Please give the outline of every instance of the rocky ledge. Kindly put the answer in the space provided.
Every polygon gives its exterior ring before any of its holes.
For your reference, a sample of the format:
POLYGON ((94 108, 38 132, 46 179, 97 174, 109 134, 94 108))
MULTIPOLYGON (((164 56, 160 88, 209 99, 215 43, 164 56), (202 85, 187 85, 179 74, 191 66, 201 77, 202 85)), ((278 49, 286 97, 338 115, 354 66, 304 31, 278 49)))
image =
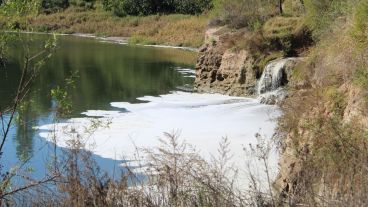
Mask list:
POLYGON ((238 96, 253 95, 255 92, 256 81, 257 76, 252 68, 254 61, 249 52, 245 50, 236 51, 228 48, 226 35, 222 36, 216 34, 217 30, 213 29, 206 33, 206 44, 201 47, 199 51, 199 55, 196 67, 196 74, 195 87, 198 92, 211 92, 238 96))
POLYGON ((255 69, 255 62, 254 55, 250 50, 244 49, 234 49, 234 45, 231 45, 231 39, 235 36, 243 38, 247 38, 248 33, 245 31, 237 31, 236 33, 222 32, 223 28, 209 29, 206 33, 206 43, 200 49, 196 69, 195 89, 199 92, 219 93, 228 95, 239 96, 260 96, 263 103, 270 104, 275 104, 280 98, 285 96, 284 91, 278 91, 273 93, 269 93, 287 84, 292 76, 292 71, 299 59, 297 58, 289 58, 281 60, 276 60, 272 61, 264 68, 263 72, 255 69), (261 84, 262 89, 258 90, 261 84))

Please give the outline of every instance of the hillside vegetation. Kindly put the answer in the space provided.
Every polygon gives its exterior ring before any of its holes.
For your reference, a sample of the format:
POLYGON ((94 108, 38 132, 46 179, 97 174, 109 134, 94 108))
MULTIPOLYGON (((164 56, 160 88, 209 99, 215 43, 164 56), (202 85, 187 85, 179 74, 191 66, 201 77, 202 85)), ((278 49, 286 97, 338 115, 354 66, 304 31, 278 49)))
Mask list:
POLYGON ((8 28, 25 31, 40 32, 75 33, 85 33, 103 36, 131 37, 131 43, 148 44, 161 44, 177 46, 198 47, 203 43, 205 28, 209 17, 205 13, 212 8, 212 2, 208 0, 166 1, 155 1, 143 0, 139 1, 119 0, 103 0, 99 1, 91 0, 38 0, 35 5, 38 7, 36 16, 35 14, 9 19, 7 15, 0 16, 0 23, 8 28))
POLYGON ((354 0, 350 1, 340 0, 305 0, 305 12, 302 16, 304 23, 310 30, 315 44, 304 55, 306 59, 295 68, 293 79, 289 85, 290 96, 282 106, 284 114, 279 123, 280 137, 285 149, 281 166, 287 173, 281 173, 280 182, 284 182, 281 194, 293 205, 301 203, 311 206, 364 206, 368 205, 367 188, 367 146, 368 142, 367 131, 368 100, 366 84, 368 80, 367 72, 368 50, 367 38, 368 6, 368 0, 354 0))
POLYGON ((245 39, 240 35, 235 35, 227 39, 229 46, 238 49, 244 48, 250 50, 259 61, 259 65, 256 69, 261 70, 268 61, 277 58, 292 56, 300 56, 304 58, 294 69, 292 79, 288 84, 289 96, 281 105, 284 113, 279 120, 278 136, 282 152, 279 178, 274 184, 275 189, 279 190, 278 205, 295 206, 299 205, 312 206, 364 206, 368 205, 367 187, 368 179, 367 173, 368 161, 368 96, 367 92, 368 72, 368 0, 303 0, 265 1, 240 0, 224 1, 218 0, 215 6, 216 17, 211 23, 218 26, 224 25, 232 30, 246 27, 251 38, 245 39), (282 9, 278 6, 282 3, 282 9))

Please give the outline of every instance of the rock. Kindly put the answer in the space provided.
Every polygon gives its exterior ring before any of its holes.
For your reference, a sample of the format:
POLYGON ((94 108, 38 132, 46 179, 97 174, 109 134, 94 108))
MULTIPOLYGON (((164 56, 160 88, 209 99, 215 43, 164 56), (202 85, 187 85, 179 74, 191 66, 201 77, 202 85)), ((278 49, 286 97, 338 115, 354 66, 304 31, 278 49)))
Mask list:
MULTIPOLYGON (((238 37, 240 36, 246 39, 248 32, 243 30, 242 33, 232 34, 228 32, 222 32, 227 30, 221 27, 209 29, 206 33, 206 44, 199 49, 199 54, 196 69, 195 89, 199 92, 221 93, 222 94, 238 96, 247 96, 258 95, 257 78, 257 71, 254 70, 255 61, 250 51, 246 49, 241 49, 237 50, 231 48, 234 46, 229 45, 229 41, 231 42, 231 36, 234 35, 238 37)), ((281 61, 285 62, 282 66, 281 70, 283 81, 281 85, 285 85, 291 77, 293 69, 300 58, 289 58, 281 61)), ((262 97, 262 102, 269 104, 274 104, 280 102, 279 97, 275 97, 279 94, 273 94, 272 96, 262 97)))
POLYGON ((259 98, 260 103, 266 104, 269 105, 273 105, 281 103, 287 96, 287 92, 286 90, 281 88, 281 89, 276 90, 271 92, 259 95, 258 100, 259 98))
POLYGON ((210 28, 206 30, 205 35, 205 42, 209 42, 214 41, 218 42, 220 40, 220 36, 217 34, 225 27, 217 27, 213 28, 210 28))
POLYGON ((200 49, 196 68, 196 74, 195 87, 198 92, 208 92, 239 96, 253 95, 255 91, 256 81, 257 83, 256 76, 253 66, 254 61, 249 51, 243 49, 243 50, 236 51, 228 48, 227 44, 225 43, 228 36, 224 34, 224 37, 216 36, 216 32, 220 29, 210 29, 206 34, 206 39, 211 41, 207 43, 200 49))

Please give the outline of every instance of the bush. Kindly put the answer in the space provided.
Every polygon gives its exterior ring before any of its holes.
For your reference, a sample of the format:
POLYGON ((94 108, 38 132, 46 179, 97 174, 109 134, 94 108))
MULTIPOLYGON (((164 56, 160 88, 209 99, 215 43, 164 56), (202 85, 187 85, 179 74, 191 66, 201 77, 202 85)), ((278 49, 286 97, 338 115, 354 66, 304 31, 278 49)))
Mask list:
POLYGON ((304 0, 284 0, 283 5, 283 7, 284 15, 289 16, 302 16, 305 12, 304 4, 304 0))
POLYGON ((368 71, 367 69, 362 67, 362 68, 357 69, 354 74, 353 78, 353 82, 358 86, 364 89, 368 88, 368 71))
POLYGON ((313 31, 314 39, 318 39, 330 29, 332 24, 340 17, 344 16, 351 12, 352 7, 358 0, 353 0, 349 1, 343 0, 306 0, 305 5, 307 14, 306 15, 306 22, 313 31))
POLYGON ((102 0, 102 3, 101 1, 103 9, 107 11, 111 11, 113 7, 113 4, 111 0, 102 0))
POLYGON ((156 0, 103 0, 102 4, 103 4, 104 9, 109 11, 112 10, 114 14, 118 16, 133 15, 135 16, 140 15, 146 16, 147 15, 163 13, 167 14, 168 13, 194 14, 198 14, 210 9, 212 5, 212 0, 164 0, 160 1, 156 0))
POLYGON ((109 4, 114 15, 119 16, 117 17, 122 17, 127 15, 127 14, 124 10, 124 3, 123 1, 115 0, 110 3, 112 4, 109 4))
POLYGON ((86 9, 93 9, 95 8, 95 4, 96 0, 72 0, 70 3, 75 6, 82 7, 86 9))
POLYGON ((310 45, 312 42, 309 30, 305 26, 303 19, 299 17, 284 17, 278 16, 268 20, 264 25, 262 29, 263 34, 270 48, 276 50, 282 50, 285 56, 293 56, 297 55, 296 49, 304 47, 310 45))
POLYGON ((60 10, 65 9, 68 7, 69 7, 69 0, 42 0, 41 3, 41 8, 42 8, 44 12, 48 13, 53 12, 60 10))
POLYGON ((260 28, 259 24, 261 24, 269 17, 277 13, 277 1, 272 1, 272 2, 264 0, 216 0, 214 4, 215 8, 213 14, 224 22, 223 23, 228 25, 233 28, 240 28, 244 27, 255 28, 260 28))
POLYGON ((363 0, 357 7, 354 18, 354 24, 352 32, 352 36, 356 42, 358 47, 360 48, 364 48, 368 46, 368 2, 367 0, 363 0))
POLYGON ((187 14, 199 14, 203 12, 212 8, 212 0, 175 0, 174 4, 175 10, 176 13, 187 14))

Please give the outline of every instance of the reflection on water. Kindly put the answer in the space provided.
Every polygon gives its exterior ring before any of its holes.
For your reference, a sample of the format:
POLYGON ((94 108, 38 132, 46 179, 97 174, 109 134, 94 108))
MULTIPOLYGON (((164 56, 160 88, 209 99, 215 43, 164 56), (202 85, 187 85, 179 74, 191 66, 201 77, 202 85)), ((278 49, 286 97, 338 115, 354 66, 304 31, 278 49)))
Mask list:
MULTIPOLYGON (((147 95, 155 96, 161 94, 165 94, 183 85, 192 84, 193 77, 186 77, 177 70, 181 68, 192 68, 197 54, 192 52, 174 49, 153 48, 102 43, 97 40, 68 36, 59 36, 58 41, 59 48, 53 56, 42 69, 25 104, 21 105, 18 111, 19 116, 15 121, 10 134, 12 140, 7 142, 7 153, 14 153, 15 155, 7 155, 7 163, 14 163, 16 159, 24 159, 32 156, 34 163, 38 163, 44 154, 34 155, 46 144, 41 142, 33 126, 53 122, 53 109, 55 104, 50 95, 50 90, 58 85, 62 85, 72 72, 78 71, 79 77, 76 82, 76 87, 70 91, 73 104, 73 116, 81 116, 80 113, 87 110, 111 109, 110 102, 116 101, 137 102, 136 98, 147 95)), ((0 69, 0 108, 3 109, 12 102, 20 76, 24 53, 19 41, 10 48, 8 62, 5 69, 0 69)), ((32 39, 31 50, 35 52, 42 48, 44 41, 49 37, 45 35, 22 35, 20 39, 32 39)))

